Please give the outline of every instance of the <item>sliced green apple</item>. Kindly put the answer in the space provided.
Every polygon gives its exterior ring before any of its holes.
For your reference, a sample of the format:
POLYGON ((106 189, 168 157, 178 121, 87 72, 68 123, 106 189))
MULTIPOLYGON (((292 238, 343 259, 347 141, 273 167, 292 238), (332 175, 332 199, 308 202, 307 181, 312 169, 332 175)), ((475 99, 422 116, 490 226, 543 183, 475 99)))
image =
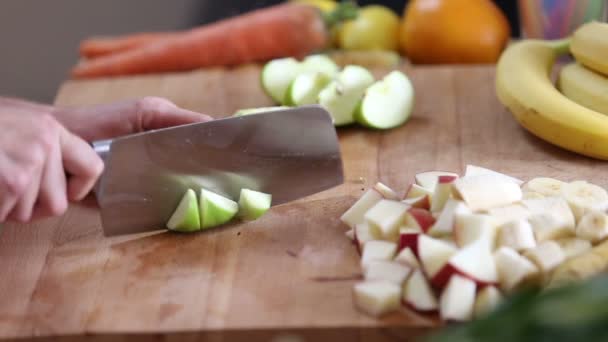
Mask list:
POLYGON ((304 69, 308 71, 320 72, 325 74, 330 77, 336 76, 339 72, 339 66, 329 57, 325 55, 321 54, 314 54, 316 55, 311 55, 305 58, 302 62, 304 69))
POLYGON ((268 107, 263 107, 247 108, 241 109, 237 111, 232 115, 235 116, 242 116, 246 115, 262 113, 267 112, 280 110, 284 109, 288 109, 290 107, 284 106, 272 106, 268 107))
POLYGON ((330 76, 322 72, 315 71, 313 72, 309 72, 298 75, 290 85, 286 92, 286 96, 284 103, 289 106, 297 106, 315 104, 319 94, 323 89, 331 80, 330 76))
POLYGON ((204 229, 215 227, 229 222, 238 212, 238 206, 237 202, 210 191, 201 188, 200 197, 200 208, 201 228, 204 229))
POLYGON ((188 189, 180 201, 176 209, 170 218, 167 223, 167 228, 174 231, 185 232, 191 232, 201 230, 200 222, 199 207, 198 208, 197 197, 195 191, 191 189, 188 189))
POLYGON ((318 103, 326 109, 327 109, 331 116, 335 125, 340 126, 350 124, 354 122, 354 112, 365 91, 374 81, 373 75, 366 69, 359 66, 349 65, 344 68, 337 77, 337 79, 329 83, 319 94, 318 99, 318 103))
POLYGON ((285 98, 285 96, 287 89, 295 77, 301 73, 303 69, 302 63, 294 58, 288 57, 290 58, 283 58, 275 59, 267 63, 263 68, 261 74, 261 83, 264 90, 275 102, 281 104, 285 98))
POLYGON ((370 128, 383 129, 390 129, 401 125, 407 121, 411 115, 414 102, 414 89, 410 81, 406 75, 398 71, 393 71, 381 80, 375 83, 368 88, 355 113, 355 120, 359 123, 370 128))
POLYGON ((270 194, 268 194, 248 189, 242 189, 240 193, 239 202, 238 201, 239 209, 239 215, 242 219, 247 220, 254 220, 260 217, 267 212, 271 205, 272 197, 270 194))

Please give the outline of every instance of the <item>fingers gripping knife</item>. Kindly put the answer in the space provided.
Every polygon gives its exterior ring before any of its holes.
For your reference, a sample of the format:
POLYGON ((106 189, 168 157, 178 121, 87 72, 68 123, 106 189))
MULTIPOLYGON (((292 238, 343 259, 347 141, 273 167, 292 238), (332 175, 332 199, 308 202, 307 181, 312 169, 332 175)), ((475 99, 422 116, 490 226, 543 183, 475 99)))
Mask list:
POLYGON ((216 120, 151 131, 93 143, 94 148, 105 162, 105 168, 95 190, 101 213, 103 229, 106 236, 136 233, 163 229, 187 188, 198 189, 205 188, 237 201, 241 188, 246 188, 272 194, 274 205, 292 201, 337 186, 343 182, 343 168, 336 131, 330 116, 322 107, 314 105, 216 120))

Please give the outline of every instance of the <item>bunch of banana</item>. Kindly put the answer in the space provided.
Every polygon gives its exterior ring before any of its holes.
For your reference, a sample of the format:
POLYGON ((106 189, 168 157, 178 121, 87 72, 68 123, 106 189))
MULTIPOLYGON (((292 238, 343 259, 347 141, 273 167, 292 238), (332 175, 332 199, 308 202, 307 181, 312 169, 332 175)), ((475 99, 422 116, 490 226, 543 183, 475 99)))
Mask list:
POLYGON ((496 90, 499 100, 509 109, 520 124, 532 133, 545 140, 566 149, 591 157, 608 160, 608 23, 591 22, 583 25, 570 38, 550 41, 529 39, 517 42, 506 49, 497 63, 496 90), (551 80, 551 72, 557 57, 570 53, 576 58, 576 61, 562 68, 556 87, 551 80))

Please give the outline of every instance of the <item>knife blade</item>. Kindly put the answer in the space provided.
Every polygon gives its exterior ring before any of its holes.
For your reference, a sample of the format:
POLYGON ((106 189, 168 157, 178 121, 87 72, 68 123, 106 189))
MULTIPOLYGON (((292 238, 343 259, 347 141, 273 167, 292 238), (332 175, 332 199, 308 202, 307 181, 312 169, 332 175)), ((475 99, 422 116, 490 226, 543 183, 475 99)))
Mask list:
POLYGON ((198 192, 202 187, 237 201, 242 187, 273 194, 273 205, 283 204, 336 186, 344 182, 341 154, 336 131, 329 113, 317 104, 301 107, 222 119, 150 131, 93 143, 94 148, 104 161, 105 165, 104 171, 96 186, 95 193, 100 210, 104 236, 138 233, 164 229, 167 221, 175 209, 185 191, 190 188, 198 192))

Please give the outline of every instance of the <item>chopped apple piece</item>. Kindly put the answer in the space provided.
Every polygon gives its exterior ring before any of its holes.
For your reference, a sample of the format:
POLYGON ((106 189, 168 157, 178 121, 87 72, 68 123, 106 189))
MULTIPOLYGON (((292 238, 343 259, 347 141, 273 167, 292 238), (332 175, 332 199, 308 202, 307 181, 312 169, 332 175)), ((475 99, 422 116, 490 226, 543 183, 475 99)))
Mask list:
POLYGON ((398 310, 400 306, 401 288, 400 286, 388 281, 381 281, 376 280, 372 281, 367 281, 359 283, 354 286, 354 299, 356 307, 360 310, 372 316, 379 317, 385 314, 398 310))
POLYGON ((349 227, 354 228, 356 224, 363 223, 365 213, 376 204, 383 198, 381 194, 373 189, 371 189, 366 192, 341 216, 341 220, 349 226, 349 227))
POLYGON ((592 245, 590 241, 584 239, 578 238, 565 238, 561 239, 554 240, 559 244, 563 251, 566 259, 569 259, 575 257, 592 249, 592 245))
POLYGON ((476 287, 476 283, 470 279, 454 274, 450 279, 446 287, 443 291, 440 297, 440 315, 443 321, 458 321, 460 322, 472 320, 474 310, 476 287))
POLYGON ((474 318, 480 318, 492 312, 502 303, 504 299, 500 291, 496 287, 492 286, 486 286, 478 292, 476 298, 474 308, 474 318))
POLYGON ((520 204, 507 205, 507 206, 492 208, 486 211, 489 215, 493 217, 497 225, 500 226, 508 222, 521 219, 526 219, 530 216, 530 212, 527 208, 520 204))
POLYGON ((425 196, 411 198, 407 198, 401 201, 403 203, 410 205, 411 207, 423 209, 428 210, 430 209, 430 205, 431 201, 430 202, 430 197, 425 195, 425 196))
POLYGON ((396 201, 400 199, 400 198, 394 190, 384 184, 380 182, 377 182, 374 187, 374 189, 380 193, 385 199, 392 200, 396 201))
POLYGON ((414 255, 418 256, 418 238, 422 233, 422 231, 416 228, 405 227, 400 229, 400 236, 399 240, 398 251, 400 251, 405 248, 410 248, 414 254, 414 255))
POLYGON ((581 238, 588 240, 594 244, 596 244, 604 240, 608 235, 608 216, 603 212, 595 210, 590 210, 585 214, 583 215, 578 224, 576 228, 576 235, 581 238))
POLYGON ((500 227, 498 235, 497 243, 499 247, 503 246, 512 248, 519 252, 536 246, 536 241, 532 227, 528 220, 522 219, 518 220, 510 221, 500 227))
POLYGON ((494 258, 498 272, 500 288, 504 291, 509 292, 518 289, 523 284, 527 283, 530 279, 534 278, 538 275, 539 271, 536 265, 526 258, 518 253, 514 249, 507 247, 500 247, 494 254, 494 258))
POLYGON ((177 207, 167 223, 167 227, 169 230, 183 232, 191 232, 200 230, 200 217, 198 204, 196 194, 194 190, 188 189, 184 194, 177 207))
POLYGON ((355 240, 357 243, 359 253, 363 250, 365 244, 370 241, 375 240, 380 240, 381 236, 379 232, 366 222, 364 222, 356 225, 354 231, 355 240))
POLYGON ((452 276, 456 274, 460 274, 473 280, 480 285, 496 284, 498 281, 498 275, 494 259, 493 260, 492 252, 487 243, 482 240, 477 241, 464 247, 451 256, 447 263, 442 268, 442 269, 431 278, 431 283, 438 288, 443 288, 452 276))
POLYGON ((377 261, 389 261, 393 259, 396 253, 397 247, 395 243, 384 241, 376 240, 365 242, 361 259, 361 268, 365 271, 370 263, 377 261))
POLYGON ((384 238, 395 242, 398 238, 400 225, 404 220, 409 208, 409 205, 396 201, 383 199, 366 212, 364 217, 366 221, 379 230, 384 238))
POLYGON ((346 237, 349 238, 349 239, 354 241, 355 239, 355 233, 354 229, 349 229, 349 230, 345 232, 346 237))
POLYGON ((444 241, 432 238, 425 235, 419 235, 418 240, 417 249, 418 257, 422 265, 427 276, 431 279, 440 271, 457 251, 454 247, 444 241))
POLYGON ((494 248, 497 228, 492 217, 488 215, 481 214, 459 213, 455 215, 454 232, 454 240, 459 247, 463 247, 480 240, 485 240, 488 246, 492 251, 494 248))
POLYGON ((431 197, 433 195, 433 191, 432 191, 417 184, 413 183, 409 188, 406 194, 405 198, 407 199, 412 198, 416 198, 424 196, 427 196, 431 197))
POLYGON ((406 247, 402 249, 394 259, 394 261, 408 266, 412 268, 420 268, 420 265, 417 258, 414 253, 410 247, 406 247))
POLYGON ((473 211, 482 210, 486 210, 491 208, 504 206, 522 200, 522 189, 515 183, 506 179, 503 177, 491 174, 483 174, 479 175, 459 178, 454 183, 454 188, 457 195, 460 196, 473 211))
POLYGON ((238 203, 230 199, 210 191, 201 188, 199 204, 199 208, 201 221, 201 229, 206 229, 225 224, 234 218, 238 211, 238 203))
POLYGON ((374 261, 369 263, 365 271, 364 275, 366 280, 383 280, 392 282, 401 286, 408 276, 412 270, 412 268, 404 264, 393 261, 374 261))
POLYGON ((405 218, 405 226, 415 228, 421 231, 426 233, 429 229, 435 222, 435 218, 431 214, 429 211, 423 209, 415 208, 410 208, 407 212, 405 218))
POLYGON ((238 215, 244 220, 253 220, 257 219, 266 213, 270 209, 272 200, 272 195, 248 189, 241 189, 239 200, 239 210, 238 215))
POLYGON ((442 175, 444 176, 439 176, 438 181, 433 194, 431 204, 431 212, 437 212, 442 211, 446 203, 452 195, 453 187, 454 182, 458 179, 456 176, 450 176, 442 175))
MULTIPOLYGON (((435 237, 444 236, 452 233, 454 228, 454 219, 456 215, 461 214, 471 213, 471 210, 466 206, 464 202, 450 198, 447 201, 437 220, 432 227, 428 230, 428 234, 435 237)), ((438 189, 440 188, 441 184, 439 184, 438 189)))
POLYGON ((467 165, 465 171, 465 177, 470 176, 474 176, 488 174, 497 176, 502 177, 517 184, 518 185, 522 185, 524 182, 520 179, 512 177, 502 173, 478 166, 474 165, 467 165))
POLYGON ((438 307, 438 301, 425 276, 420 269, 416 269, 412 273, 408 280, 406 282, 403 289, 403 301, 406 305, 419 312, 424 313, 429 313, 437 311, 438 307))
POLYGON ((431 192, 434 192, 440 176, 445 176, 458 177, 458 174, 452 172, 442 171, 429 171, 425 172, 419 173, 415 175, 415 180, 416 184, 417 184, 431 192))
POLYGON ((565 260, 565 255, 561 248, 559 244, 554 241, 545 241, 538 244, 535 248, 527 250, 522 254, 529 259, 545 274, 550 272, 565 260))

